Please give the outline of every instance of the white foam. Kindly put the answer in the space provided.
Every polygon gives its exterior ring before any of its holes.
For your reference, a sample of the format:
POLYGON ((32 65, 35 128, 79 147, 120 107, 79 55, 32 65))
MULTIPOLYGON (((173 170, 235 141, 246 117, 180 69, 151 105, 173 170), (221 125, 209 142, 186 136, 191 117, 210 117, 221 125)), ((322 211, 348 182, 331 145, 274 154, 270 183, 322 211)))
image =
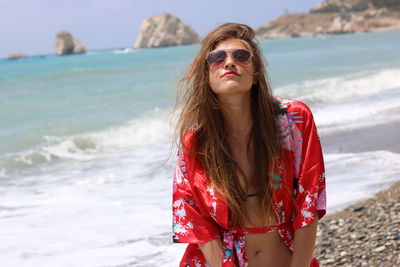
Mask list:
POLYGON ((0 179, 2 177, 6 177, 6 172, 5 168, 0 168, 0 179))
POLYGON ((333 154, 329 154, 325 156, 327 186, 328 208, 328 213, 333 213, 356 201, 368 198, 392 183, 400 179, 400 154, 384 151, 370 151, 372 152, 333 154))
POLYGON ((337 77, 309 81, 305 81, 299 84, 293 84, 281 87, 276 90, 276 95, 288 97, 303 101, 310 106, 313 112, 315 121, 319 130, 320 134, 363 128, 372 125, 376 125, 389 123, 400 120, 400 114, 398 111, 400 104, 400 69, 388 69, 380 71, 365 71, 337 77))
POLYGON ((151 145, 138 148, 137 150, 121 152, 117 158, 68 163, 61 165, 51 164, 56 168, 37 175, 25 178, 13 187, 9 187, 0 194, 0 202, 5 208, 0 209, 0 234, 2 238, 0 245, 2 256, 0 262, 8 266, 25 266, 28 262, 32 266, 114 266, 120 264, 127 264, 138 259, 158 257, 167 263, 163 255, 169 257, 168 262, 173 262, 176 255, 181 253, 174 253, 176 247, 171 247, 171 193, 172 189, 171 180, 173 165, 162 165, 168 153, 168 145, 151 145), (159 241, 151 239, 160 236, 159 241))
POLYGON ((156 110, 151 114, 130 121, 122 125, 91 133, 84 133, 77 135, 65 137, 45 136, 45 144, 33 149, 13 154, 7 156, 13 160, 31 165, 49 162, 56 158, 66 159, 80 161, 86 161, 105 156, 110 153, 122 150, 135 149, 135 147, 141 147, 153 144, 169 142, 172 134, 172 128, 168 110, 156 110))
POLYGON ((135 51, 133 48, 123 48, 125 49, 114 50, 113 53, 118 54, 122 54, 131 53, 135 51))
POLYGON ((277 95, 289 97, 309 103, 321 104, 324 103, 336 103, 364 97, 396 88, 400 88, 400 69, 386 69, 378 72, 372 71, 365 71, 337 77, 322 79, 307 81, 300 83, 287 85, 276 89, 276 93, 277 95))
POLYGON ((365 71, 338 77, 308 81, 298 84, 285 86, 278 89, 277 93, 294 99, 303 101, 309 105, 312 109, 316 123, 321 133, 361 128, 372 125, 383 124, 400 120, 400 113, 397 111, 400 107, 400 78, 400 69, 387 69, 380 71, 365 71))
POLYGON ((330 132, 360 128, 372 125, 384 124, 400 120, 400 115, 397 110, 400 108, 400 97, 396 97, 396 95, 400 95, 400 87, 399 87, 378 95, 362 99, 355 99, 351 101, 344 101, 341 103, 319 106, 313 108, 314 119, 321 133, 328 131, 330 132))

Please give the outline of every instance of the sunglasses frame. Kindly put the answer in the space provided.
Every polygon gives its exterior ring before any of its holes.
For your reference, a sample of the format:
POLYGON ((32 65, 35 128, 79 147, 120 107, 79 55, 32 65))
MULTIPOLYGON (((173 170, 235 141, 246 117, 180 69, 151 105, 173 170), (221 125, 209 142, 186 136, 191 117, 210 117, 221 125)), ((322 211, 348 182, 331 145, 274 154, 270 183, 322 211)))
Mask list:
POLYGON ((210 67, 217 67, 224 63, 226 60, 229 54, 235 62, 241 65, 248 65, 251 61, 253 55, 252 54, 249 50, 243 48, 239 48, 237 49, 220 49, 212 51, 208 54, 206 59, 207 63, 210 67), (225 57, 224 58, 221 62, 217 63, 216 62, 210 63, 209 62, 209 56, 216 52, 220 52, 221 51, 225 53, 225 57), (236 58, 235 59, 234 53, 237 51, 242 51, 242 50, 247 52, 249 53, 249 57, 246 62, 241 61, 236 58))

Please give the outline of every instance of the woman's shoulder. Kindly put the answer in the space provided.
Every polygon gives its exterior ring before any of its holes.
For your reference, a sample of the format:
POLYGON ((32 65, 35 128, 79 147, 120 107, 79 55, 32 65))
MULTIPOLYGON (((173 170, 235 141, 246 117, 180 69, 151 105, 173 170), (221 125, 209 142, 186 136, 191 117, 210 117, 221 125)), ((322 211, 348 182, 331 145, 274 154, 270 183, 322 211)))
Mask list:
POLYGON ((181 140, 181 146, 185 147, 187 149, 191 150, 195 150, 196 146, 196 128, 197 127, 193 126, 184 133, 181 140))
POLYGON ((312 113, 309 107, 304 103, 300 101, 288 98, 274 98, 274 101, 279 107, 282 110, 286 113, 298 113, 304 116, 304 115, 308 117, 312 116, 312 113))

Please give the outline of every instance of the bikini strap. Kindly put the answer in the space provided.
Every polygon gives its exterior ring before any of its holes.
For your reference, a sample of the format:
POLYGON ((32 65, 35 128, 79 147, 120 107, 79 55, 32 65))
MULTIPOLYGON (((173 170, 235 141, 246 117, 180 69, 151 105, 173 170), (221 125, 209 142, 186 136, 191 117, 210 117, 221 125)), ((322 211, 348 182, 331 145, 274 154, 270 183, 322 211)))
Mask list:
POLYGON ((244 228, 240 227, 236 227, 229 231, 235 233, 249 234, 262 233, 266 233, 290 228, 291 222, 286 222, 288 223, 283 223, 276 225, 264 227, 244 228))

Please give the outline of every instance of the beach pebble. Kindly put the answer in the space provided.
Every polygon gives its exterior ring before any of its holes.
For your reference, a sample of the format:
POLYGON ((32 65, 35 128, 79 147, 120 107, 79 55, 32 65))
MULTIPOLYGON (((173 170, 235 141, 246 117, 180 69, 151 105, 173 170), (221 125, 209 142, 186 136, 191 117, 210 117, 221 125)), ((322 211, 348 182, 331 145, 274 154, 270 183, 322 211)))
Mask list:
POLYGON ((347 252, 345 251, 341 251, 340 254, 341 258, 342 257, 347 255, 347 252))
POLYGON ((353 211, 357 212, 363 210, 364 208, 364 206, 358 206, 354 208, 353 207, 353 211))
POLYGON ((326 260, 322 262, 325 264, 331 264, 335 263, 335 259, 326 259, 326 260))

